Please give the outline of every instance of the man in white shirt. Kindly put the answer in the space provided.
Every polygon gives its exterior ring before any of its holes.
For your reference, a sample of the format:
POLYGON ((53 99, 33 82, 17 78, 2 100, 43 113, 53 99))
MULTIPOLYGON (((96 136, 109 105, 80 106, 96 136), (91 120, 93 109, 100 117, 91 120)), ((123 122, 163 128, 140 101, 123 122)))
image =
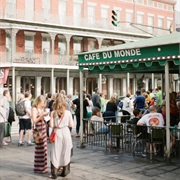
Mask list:
MULTIPOLYGON (((149 112, 151 113, 146 114, 143 116, 142 117, 137 123, 137 126, 141 126, 145 125, 149 127, 151 126, 156 127, 154 126, 159 127, 164 127, 164 120, 162 114, 157 112, 157 106, 150 106, 149 108, 149 112)), ((153 142, 154 154, 157 155, 157 153, 156 144, 154 143, 153 142)), ((146 151, 149 152, 149 143, 146 143, 146 151)), ((147 132, 150 136, 150 128, 147 128, 147 132)))
POLYGON ((7 143, 5 143, 3 139, 4 137, 4 123, 7 119, 6 118, 6 110, 7 109, 3 108, 3 101, 1 96, 0 99, 0 149, 3 148, 3 145, 7 145, 7 143))
POLYGON ((26 92, 25 94, 25 98, 22 100, 26 102, 25 103, 24 106, 25 104, 26 114, 23 116, 19 116, 20 128, 20 134, 18 146, 23 146, 24 144, 23 142, 24 130, 27 130, 28 138, 27 146, 31 146, 35 144, 31 142, 32 134, 32 128, 31 113, 31 102, 30 100, 32 96, 29 92, 26 92))
POLYGON ((142 125, 151 126, 163 127, 164 125, 164 120, 162 114, 157 112, 157 107, 155 106, 150 106, 149 108, 149 112, 151 113, 146 114, 143 116, 142 117, 137 123, 138 126, 144 126, 142 125))
MULTIPOLYGON (((9 90, 4 90, 3 93, 2 101, 3 105, 2 107, 5 109, 6 113, 6 118, 8 121, 9 115, 9 111, 10 103, 9 103, 11 99, 11 96, 9 90)), ((4 146, 5 145, 9 145, 7 144, 11 142, 11 137, 10 136, 6 138, 7 139, 3 141, 4 146)))

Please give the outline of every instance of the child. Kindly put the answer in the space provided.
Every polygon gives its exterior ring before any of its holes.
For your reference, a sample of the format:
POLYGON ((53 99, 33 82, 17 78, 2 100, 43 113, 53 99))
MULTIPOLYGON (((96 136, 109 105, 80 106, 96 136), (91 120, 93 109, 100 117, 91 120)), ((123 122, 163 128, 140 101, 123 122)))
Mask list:
POLYGON ((152 97, 150 102, 150 106, 155 106, 156 104, 155 99, 156 101, 155 97, 152 97))

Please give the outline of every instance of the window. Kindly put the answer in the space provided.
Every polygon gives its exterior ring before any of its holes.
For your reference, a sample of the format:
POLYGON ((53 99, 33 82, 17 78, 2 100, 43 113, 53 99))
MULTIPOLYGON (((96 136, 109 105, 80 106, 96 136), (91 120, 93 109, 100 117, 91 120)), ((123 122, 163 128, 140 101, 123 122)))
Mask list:
POLYGON ((148 0, 148 6, 153 7, 154 7, 154 4, 153 0, 148 0))
POLYGON ((50 2, 52 1, 46 0, 42 0, 43 16, 45 22, 49 20, 50 18, 50 2))
POLYGON ((74 55, 78 53, 82 52, 81 46, 81 42, 83 38, 79 37, 73 37, 74 42, 73 45, 73 53, 74 55))
POLYGON ((58 52, 60 56, 62 56, 66 55, 66 40, 64 39, 59 39, 58 44, 58 52))
POLYGON ((148 31, 151 32, 153 31, 154 23, 154 16, 149 15, 148 18, 148 31))
POLYGON ((29 21, 33 21, 34 13, 34 0, 25 0, 25 19, 29 21))
POLYGON ((110 41, 105 39, 105 40, 102 41, 102 43, 101 48, 105 48, 110 46, 110 41))
POLYGON ((67 9, 66 1, 64 0, 59 0, 59 19, 60 17, 59 21, 60 19, 60 24, 63 25, 67 24, 66 23, 66 7, 67 9))
POLYGON ((95 50, 95 39, 89 38, 88 39, 88 51, 95 50))
POLYGON ((129 2, 133 2, 133 0, 118 0, 120 1, 129 2))
POLYGON ((143 24, 143 13, 137 13, 137 23, 139 24, 143 24))
POLYGON ((170 29, 172 25, 172 21, 174 20, 171 19, 167 19, 167 29, 170 29))
POLYGON ((164 9, 164 4, 162 3, 158 3, 157 6, 159 9, 164 9))
POLYGON ((163 18, 159 17, 158 20, 158 26, 159 28, 163 28, 163 18))
POLYGON ((6 7, 7 5, 6 12, 6 16, 9 18, 16 18, 16 0, 6 0, 6 7))
POLYGON ((172 11, 173 11, 173 5, 167 5, 167 10, 172 11))
POLYGON ((95 23, 95 7, 93 6, 88 6, 88 23, 92 25, 95 23))
POLYGON ((140 4, 144 4, 144 0, 137 0, 137 3, 140 4))
POLYGON ((81 8, 82 4, 80 3, 75 2, 74 4, 73 15, 74 25, 80 25, 81 23, 81 12, 82 6, 81 8))
POLYGON ((101 18, 102 22, 104 25, 108 24, 109 20, 108 22, 109 12, 109 8, 104 6, 102 6, 101 9, 101 18))
POLYGON ((127 24, 126 22, 126 27, 130 27, 130 23, 134 22, 133 21, 133 12, 131 11, 126 11, 126 20, 127 24))
POLYGON ((33 55, 34 51, 34 37, 33 36, 29 36, 25 35, 25 49, 26 57, 31 57, 33 55))

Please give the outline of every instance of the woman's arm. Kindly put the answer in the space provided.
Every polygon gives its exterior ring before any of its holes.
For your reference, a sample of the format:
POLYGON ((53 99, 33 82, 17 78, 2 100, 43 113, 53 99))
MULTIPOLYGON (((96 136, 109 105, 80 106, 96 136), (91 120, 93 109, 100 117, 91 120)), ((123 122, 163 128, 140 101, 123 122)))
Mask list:
POLYGON ((49 125, 52 129, 54 126, 54 111, 52 111, 51 114, 49 125))
POLYGON ((42 114, 38 115, 38 112, 36 108, 34 106, 32 109, 32 117, 31 115, 33 123, 35 124, 41 120, 44 120, 43 117, 44 119, 44 116, 48 115, 48 112, 43 112, 42 114))
POLYGON ((72 114, 70 112, 69 116, 69 120, 68 127, 73 127, 74 122, 73 121, 72 114))

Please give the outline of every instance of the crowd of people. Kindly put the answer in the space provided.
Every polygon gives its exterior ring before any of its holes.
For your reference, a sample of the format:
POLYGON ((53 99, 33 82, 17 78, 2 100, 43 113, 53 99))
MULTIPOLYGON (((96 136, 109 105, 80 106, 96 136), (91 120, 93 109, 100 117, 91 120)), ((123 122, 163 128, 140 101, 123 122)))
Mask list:
MULTIPOLYGON (((51 172, 49 178, 55 179, 59 176, 65 176, 70 173, 70 161, 72 153, 73 143, 72 145, 71 129, 74 123, 71 109, 72 107, 72 100, 66 95, 64 90, 60 91, 62 92, 53 95, 53 97, 49 92, 47 97, 43 95, 38 96, 32 103, 31 98, 32 96, 30 92, 25 92, 25 94, 20 94, 17 104, 23 101, 24 105, 24 114, 20 115, 16 112, 18 114, 19 124, 19 138, 18 147, 26 146, 25 141, 27 141, 27 146, 35 146, 34 157, 34 173, 39 173, 44 174, 48 173, 48 168, 47 164, 48 156, 47 158, 48 152, 47 143, 49 142, 48 139, 50 134, 49 129, 56 129, 56 133, 55 142, 51 145, 50 156, 51 172), (34 129, 38 130, 42 135, 42 139, 41 143, 35 143, 33 137, 34 137, 33 133, 34 129), (27 135, 27 140, 25 139, 27 135)), ((11 142, 11 136, 4 137, 4 123, 9 121, 10 104, 11 100, 9 91, 5 90, 2 98, 0 98, 0 148, 3 148, 11 142)), ((15 113, 15 109, 13 112, 15 113)))
MULTIPOLYGON (((19 95, 18 102, 24 102, 25 111, 25 115, 18 115, 19 123, 19 139, 18 146, 21 147, 25 145, 25 140, 27 135, 27 146, 35 146, 34 159, 34 173, 48 173, 47 162, 47 145, 52 129, 56 128, 56 138, 55 143, 52 144, 50 159, 51 169, 51 174, 49 178, 56 179, 58 175, 65 176, 70 172, 70 161, 72 153, 72 128, 74 123, 74 119, 76 119, 76 138, 80 138, 80 124, 81 126, 80 112, 81 108, 80 103, 80 95, 76 98, 72 100, 72 95, 66 95, 65 90, 61 90, 60 93, 50 94, 49 92, 46 96, 42 95, 38 96, 33 103, 31 100, 32 96, 29 91, 19 95), (41 144, 34 143, 33 138, 33 130, 35 128, 42 132, 43 140, 41 144)), ((166 125, 166 104, 160 86, 154 90, 145 91, 145 89, 137 90, 135 96, 132 97, 130 93, 127 93, 125 98, 121 101, 116 93, 111 96, 109 100, 105 99, 105 95, 96 88, 94 93, 91 95, 84 91, 83 92, 83 119, 102 122, 107 121, 116 122, 119 110, 126 114, 134 115, 134 117, 129 119, 129 122, 140 126, 145 125, 149 126, 149 125, 162 127, 162 126, 166 125), (156 122, 151 120, 155 118, 156 122)), ((4 122, 9 121, 11 125, 14 120, 10 119, 11 98, 9 90, 4 90, 2 99, 0 97, 0 148, 2 148, 12 141, 10 136, 4 137, 4 122)), ((173 126, 178 125, 179 121, 180 101, 180 93, 172 92, 170 95, 170 125, 173 126)), ((83 134, 85 138, 87 136, 88 128, 87 121, 83 121, 83 134)), ((107 132, 108 128, 105 124, 99 131, 107 132)))

